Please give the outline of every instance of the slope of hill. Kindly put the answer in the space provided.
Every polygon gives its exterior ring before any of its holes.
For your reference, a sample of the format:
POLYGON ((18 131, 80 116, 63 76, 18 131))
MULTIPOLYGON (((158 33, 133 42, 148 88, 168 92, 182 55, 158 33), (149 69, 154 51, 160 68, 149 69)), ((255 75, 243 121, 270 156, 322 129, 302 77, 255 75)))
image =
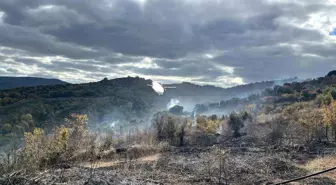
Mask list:
MULTIPOLYGON (((28 114, 32 116, 35 126, 46 128, 52 128, 56 125, 64 123, 64 118, 68 116, 72 113, 84 113, 89 115, 89 123, 95 124, 100 123, 123 120, 127 122, 135 120, 149 119, 151 114, 161 109, 165 109, 167 104, 171 98, 181 97, 181 100, 189 100, 193 106, 201 101, 206 101, 210 99, 216 100, 229 99, 230 97, 246 95, 272 87, 279 82, 271 81, 249 84, 226 89, 212 86, 201 86, 189 83, 173 84, 177 89, 170 89, 162 96, 157 95, 148 85, 152 81, 137 77, 128 77, 109 80, 105 79, 98 82, 82 84, 67 84, 43 86, 23 87, 12 89, 0 90, 0 126, 8 123, 13 130, 16 125, 20 125, 22 121, 21 117, 28 114)), ((15 128, 19 131, 23 128, 15 128)))
POLYGON ((299 78, 289 78, 289 79, 259 82, 241 85, 233 87, 227 88, 223 88, 207 85, 203 86, 197 85, 191 83, 185 82, 178 84, 169 84, 169 86, 177 87, 173 89, 169 89, 164 95, 167 99, 175 99, 179 101, 179 104, 183 106, 185 110, 192 111, 197 104, 205 104, 211 102, 211 103, 223 101, 229 100, 233 98, 246 98, 252 94, 256 94, 262 92, 268 88, 272 88, 277 85, 282 85, 285 83, 289 83, 299 81, 299 78))
POLYGON ((240 98, 236 97, 226 100, 221 101, 216 103, 212 103, 208 102, 197 105, 194 110, 196 113, 211 114, 219 113, 221 114, 226 113, 230 113, 233 111, 238 111, 252 105, 259 110, 263 109, 264 111, 269 112, 276 109, 278 107, 282 107, 286 105, 290 105, 299 102, 307 102, 312 101, 319 106, 326 102, 330 102, 330 95, 336 100, 336 71, 331 71, 326 76, 299 82, 291 82, 289 81, 285 83, 276 85, 270 88, 268 88, 256 94, 250 94, 249 96, 240 98))
POLYGON ((122 112, 117 116, 130 118, 138 116, 139 117, 148 112, 150 108, 154 107, 154 102, 158 96, 151 88, 146 85, 151 82, 140 78, 122 78, 111 80, 103 80, 99 82, 83 84, 67 84, 48 86, 23 87, 14 89, 0 90, 0 122, 3 126, 4 122, 14 125, 20 122, 20 116, 27 114, 31 114, 35 122, 36 126, 52 128, 56 123, 63 124, 63 119, 71 113, 87 113, 90 117, 90 121, 95 123, 104 121, 104 117, 115 112, 122 112))
POLYGON ((222 88, 210 85, 203 85, 205 86, 197 85, 188 82, 184 82, 179 84, 165 84, 167 85, 177 87, 174 89, 168 89, 170 90, 165 93, 166 96, 181 96, 185 97, 194 96, 204 96, 202 97, 210 96, 214 96, 223 98, 228 97, 234 97, 247 96, 251 94, 251 93, 260 92, 268 88, 270 88, 276 85, 282 85, 285 83, 289 83, 299 81, 299 79, 297 78, 289 78, 289 79, 269 81, 266 81, 240 85, 228 88, 222 88))
POLYGON ((0 89, 8 89, 22 87, 26 87, 44 85, 53 85, 66 84, 66 82, 56 79, 49 79, 33 77, 0 77, 0 89))

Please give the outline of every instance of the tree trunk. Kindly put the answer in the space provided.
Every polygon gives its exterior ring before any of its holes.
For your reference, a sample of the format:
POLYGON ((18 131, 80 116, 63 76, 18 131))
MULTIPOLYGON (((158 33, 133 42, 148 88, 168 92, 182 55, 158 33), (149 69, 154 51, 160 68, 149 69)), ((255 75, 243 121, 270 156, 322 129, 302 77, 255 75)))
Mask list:
POLYGON ((180 146, 183 146, 184 144, 184 134, 185 136, 184 126, 182 126, 180 136, 180 146))
POLYGON ((222 155, 220 152, 219 157, 220 155, 219 168, 219 185, 221 185, 221 181, 222 171, 222 155))
POLYGON ((333 129, 334 137, 335 142, 336 140, 336 130, 335 125, 333 129))
POLYGON ((328 127, 330 126, 326 125, 325 129, 325 133, 327 141, 329 141, 328 134, 328 127))

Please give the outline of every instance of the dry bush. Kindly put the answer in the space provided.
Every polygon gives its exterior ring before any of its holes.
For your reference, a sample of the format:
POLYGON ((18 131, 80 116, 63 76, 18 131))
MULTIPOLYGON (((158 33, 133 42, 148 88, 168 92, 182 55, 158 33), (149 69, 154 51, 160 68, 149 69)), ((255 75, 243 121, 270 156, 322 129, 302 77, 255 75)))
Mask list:
POLYGON ((158 142, 157 148, 159 152, 163 152, 172 151, 172 146, 167 142, 160 142, 159 144, 158 142))
POLYGON ((215 133, 219 130, 220 124, 220 120, 216 119, 211 119, 211 117, 202 116, 198 116, 196 119, 196 125, 197 129, 198 129, 204 132, 209 133, 215 133))
POLYGON ((137 159, 141 157, 157 153, 158 152, 158 148, 156 146, 148 145, 133 145, 128 148, 126 152, 127 156, 129 159, 130 160, 137 159))
POLYGON ((322 114, 323 112, 323 123, 325 124, 326 132, 325 131, 327 139, 329 140, 329 139, 328 135, 331 131, 332 139, 336 140, 336 124, 335 126, 336 120, 336 102, 332 97, 330 93, 329 94, 331 100, 329 105, 323 105, 322 114))
POLYGON ((102 151, 101 156, 101 158, 102 160, 111 159, 115 158, 116 154, 116 149, 112 148, 110 148, 110 149, 102 151))
POLYGON ((283 119, 289 124, 286 130, 286 137, 288 145, 308 145, 316 140, 320 141, 327 137, 323 134, 323 130, 326 128, 323 123, 323 117, 322 110, 314 106, 313 102, 306 102, 304 103, 296 103, 286 107, 282 114, 283 119))
POLYGON ((103 152, 101 148, 96 143, 97 134, 87 134, 83 139, 83 143, 85 143, 85 145, 80 147, 75 150, 71 149, 69 152, 70 157, 70 161, 74 163, 85 161, 95 161, 99 160, 102 153, 103 152))
POLYGON ((154 116, 153 120, 153 124, 152 124, 155 131, 155 134, 158 142, 162 142, 166 141, 170 143, 172 145, 180 145, 180 146, 184 145, 184 138, 186 134, 190 131, 191 127, 191 121, 187 119, 173 115, 169 113, 163 112, 159 112, 154 116))
MULTIPOLYGON (((140 129, 134 126, 134 127, 128 129, 128 131, 121 134, 117 136, 113 132, 108 132, 100 135, 99 139, 96 143, 96 148, 99 153, 98 157, 102 160, 118 159, 125 158, 132 160, 141 157, 164 151, 170 150, 170 144, 165 141, 161 142, 157 141, 156 137, 155 132, 152 128, 148 128, 140 129)), ((83 160, 88 156, 87 151, 84 150, 76 155, 79 159, 83 160)), ((98 155, 97 151, 95 155, 98 155)))
POLYGON ((69 141, 68 143, 70 152, 71 151, 75 151, 79 149, 84 147, 84 148, 90 143, 91 139, 90 137, 86 137, 89 135, 87 126, 88 122, 88 118, 87 115, 76 114, 72 114, 70 118, 67 118, 65 119, 67 128, 69 129, 69 141))
POLYGON ((219 143, 219 134, 208 133, 198 130, 196 130, 192 132, 186 137, 186 141, 189 145, 204 146, 212 146, 219 143))
POLYGON ((153 145, 157 144, 157 141, 155 135, 155 131, 152 129, 140 129, 136 127, 130 128, 126 135, 124 135, 124 141, 129 144, 140 144, 153 145))
POLYGON ((35 128, 32 132, 24 132, 24 145, 22 149, 18 150, 13 150, 12 154, 6 158, 11 160, 6 162, 1 163, 2 169, 4 169, 3 165, 7 168, 6 173, 10 173, 10 171, 23 170, 28 173, 34 173, 34 172, 45 168, 54 167, 64 167, 69 165, 69 160, 75 151, 79 149, 83 146, 93 146, 89 144, 90 139, 91 139, 87 133, 87 118, 85 115, 81 115, 73 114, 71 119, 67 119, 68 127, 57 127, 54 133, 47 135, 43 130, 39 128, 35 128))
POLYGON ((21 167, 28 171, 33 172, 47 166, 51 166, 56 164, 60 161, 61 155, 65 152, 66 148, 67 138, 66 136, 67 130, 59 135, 57 134, 54 136, 47 136, 42 129, 35 128, 33 133, 25 133, 24 140, 24 147, 20 155, 20 161, 23 166, 21 167))
POLYGON ((304 170, 295 166, 292 161, 288 161, 284 156, 276 154, 267 155, 259 153, 253 153, 246 155, 239 153, 240 154, 233 153, 228 150, 223 150, 216 148, 209 151, 210 152, 205 152, 200 155, 198 164, 196 172, 199 176, 204 178, 207 184, 237 184, 241 185, 260 184, 264 184, 269 181, 277 178, 282 179, 288 179, 296 177, 305 175, 307 172, 304 170))
POLYGON ((269 123, 270 128, 270 132, 266 135, 265 140, 267 144, 275 145, 278 146, 282 146, 283 142, 284 142, 284 138, 285 130, 287 129, 288 125, 281 117, 278 117, 278 118, 274 120, 269 123))
POLYGON ((101 150, 106 151, 104 150, 109 150, 115 146, 116 144, 116 140, 114 138, 114 134, 110 132, 108 133, 107 133, 103 135, 104 134, 99 134, 98 140, 97 142, 99 143, 100 147, 101 150))
MULTIPOLYGON (((328 157, 323 157, 317 158, 308 162, 304 167, 306 169, 313 172, 317 172, 332 168, 336 166, 336 157, 334 156, 326 156, 328 157)), ((336 181, 336 173, 335 171, 331 171, 331 172, 326 173, 321 176, 329 177, 335 181, 336 181)))

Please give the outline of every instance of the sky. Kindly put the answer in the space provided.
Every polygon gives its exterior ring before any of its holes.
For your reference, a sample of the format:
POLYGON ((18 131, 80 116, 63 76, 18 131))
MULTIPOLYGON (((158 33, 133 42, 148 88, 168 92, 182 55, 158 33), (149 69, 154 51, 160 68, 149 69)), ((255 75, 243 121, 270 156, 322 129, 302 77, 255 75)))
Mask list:
POLYGON ((253 82, 294 77, 311 78, 322 76, 336 68, 336 0, 330 0, 94 0, 0 0, 0 76, 29 76, 55 78, 74 83, 81 83, 98 81, 106 77, 110 79, 129 76, 137 76, 165 83, 173 83, 185 81, 202 85, 206 84, 226 87, 253 82))

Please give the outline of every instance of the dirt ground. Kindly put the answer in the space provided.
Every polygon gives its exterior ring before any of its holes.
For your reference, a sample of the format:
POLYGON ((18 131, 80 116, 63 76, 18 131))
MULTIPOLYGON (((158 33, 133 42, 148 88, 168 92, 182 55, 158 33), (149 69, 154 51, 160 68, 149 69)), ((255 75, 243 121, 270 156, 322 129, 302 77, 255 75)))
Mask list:
MULTIPOLYGON (((152 185, 157 184, 175 184, 179 185, 196 184, 202 185, 211 184, 249 185, 256 184, 271 184, 285 180, 306 175, 325 168, 331 165, 330 160, 334 161, 330 155, 324 160, 316 158, 312 160, 303 154, 294 156, 286 152, 273 152, 269 153, 256 148, 246 148, 241 151, 225 149, 219 149, 215 147, 186 147, 184 148, 176 148, 171 151, 147 156, 132 160, 108 160, 92 162, 84 162, 66 169, 50 169, 46 171, 29 178, 15 175, 0 182, 5 185, 14 184, 46 185, 50 184, 57 185, 65 184, 74 185, 93 185, 142 184, 152 185), (330 165, 326 166, 326 164, 318 166, 316 160, 321 160, 325 163, 328 158, 330 165), (307 163, 302 161, 303 158, 307 159, 307 163)), ((319 176, 291 184, 324 185, 330 185, 335 184, 335 179, 328 175, 319 176)))
MULTIPOLYGON (((102 159, 98 161, 84 161, 70 166, 66 165, 62 168, 49 169, 34 175, 26 176, 18 172, 0 180, 0 185, 112 185, 126 184, 129 185, 143 184, 148 185, 163 185, 167 184, 182 185, 206 185, 210 184, 217 185, 261 185, 272 184, 314 173, 329 168, 336 166, 336 156, 334 152, 326 153, 321 152, 317 153, 310 153, 293 148, 279 149, 255 145, 255 142, 246 138, 246 140, 223 142, 210 147, 202 146, 173 147, 166 151, 147 154, 134 159, 129 159, 126 154, 115 158, 102 159)), ((290 183, 297 185, 334 185, 336 181, 335 171, 296 182, 290 183)))

